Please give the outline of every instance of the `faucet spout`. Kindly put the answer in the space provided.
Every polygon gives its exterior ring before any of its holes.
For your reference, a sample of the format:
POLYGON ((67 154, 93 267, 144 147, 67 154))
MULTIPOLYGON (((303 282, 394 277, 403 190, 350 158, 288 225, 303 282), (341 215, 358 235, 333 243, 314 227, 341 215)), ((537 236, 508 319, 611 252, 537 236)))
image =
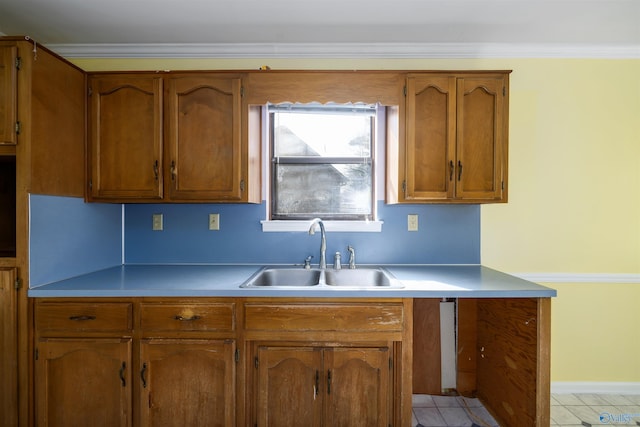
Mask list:
POLYGON ((310 225, 309 232, 310 236, 315 234, 316 225, 318 225, 320 229, 321 233, 320 259, 320 269, 326 269, 326 236, 325 227, 323 222, 320 218, 316 218, 312 220, 310 225))

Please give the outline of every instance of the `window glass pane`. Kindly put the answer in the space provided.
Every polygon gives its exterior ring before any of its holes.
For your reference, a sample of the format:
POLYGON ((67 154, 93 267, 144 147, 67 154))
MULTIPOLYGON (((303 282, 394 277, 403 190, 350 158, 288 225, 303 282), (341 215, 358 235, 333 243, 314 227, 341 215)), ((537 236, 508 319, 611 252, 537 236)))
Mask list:
POLYGON ((373 147, 376 106, 366 105, 306 104, 269 105, 272 161, 271 166, 271 219, 306 219, 310 218, 368 220, 373 220, 374 179, 373 174, 373 147))
POLYGON ((346 215, 354 216, 360 219, 371 219, 372 193, 371 164, 279 164, 275 165, 274 200, 273 213, 274 219, 283 216, 295 216, 299 218, 312 218, 318 216, 325 218, 342 218, 346 215))
POLYGON ((367 157, 371 156, 372 112, 367 111, 354 113, 347 110, 343 112, 280 112, 273 116, 274 136, 274 153, 275 157, 290 156, 358 157, 367 157))

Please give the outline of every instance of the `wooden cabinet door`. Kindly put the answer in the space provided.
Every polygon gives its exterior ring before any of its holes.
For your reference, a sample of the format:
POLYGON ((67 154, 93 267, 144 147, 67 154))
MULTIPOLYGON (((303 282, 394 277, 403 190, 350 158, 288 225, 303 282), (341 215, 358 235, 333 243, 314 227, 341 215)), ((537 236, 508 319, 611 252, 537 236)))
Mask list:
POLYGON ((40 340, 37 346, 36 375, 36 424, 42 427, 46 426, 81 427, 89 426, 98 427, 131 426, 131 339, 90 338, 46 338, 40 340))
POLYGON ((476 199, 493 200, 502 198, 503 176, 503 160, 507 158, 504 152, 506 133, 505 101, 506 89, 504 78, 474 77, 465 77, 457 79, 457 130, 456 197, 464 199, 476 199))
POLYGON ((234 360, 235 342, 231 340, 151 339, 141 342, 141 368, 140 375, 141 387, 140 408, 141 426, 209 427, 213 426, 228 427, 235 426, 235 365, 234 360))
POLYGON ((456 80, 454 76, 420 75, 407 78, 406 140, 405 179, 405 200, 410 201, 447 199, 454 197, 455 181, 455 173, 456 103, 456 80))
POLYGON ((209 75, 175 76, 168 79, 167 114, 168 118, 166 167, 169 172, 167 179, 169 198, 175 200, 235 201, 242 200, 241 135, 241 79, 213 74, 209 75))
POLYGON ((391 392, 390 385, 390 355, 389 348, 337 348, 325 349, 326 384, 325 407, 325 425, 335 427, 369 427, 373 426, 386 427, 390 425, 391 392))
POLYGON ((6 144, 14 146, 17 142, 17 134, 16 130, 17 118, 17 69, 16 60, 18 56, 17 46, 2 44, 0 46, 0 145, 6 144))
POLYGON ((156 75, 150 76, 130 74, 126 75, 91 76, 89 80, 89 93, 90 149, 91 153, 90 194, 92 199, 119 200, 127 200, 162 199, 162 77, 156 75))
POLYGON ((16 268, 0 268, 0 386, 0 419, 8 426, 17 425, 17 410, 18 406, 17 397, 18 390, 17 371, 17 297, 15 288, 16 268))
POLYGON ((508 111, 507 92, 507 77, 503 75, 462 75, 414 74, 407 78, 406 93, 406 143, 400 173, 404 175, 404 202, 487 202, 506 201, 508 111))
POLYGON ((257 381, 256 388, 257 392, 256 427, 295 427, 300 426, 317 427, 322 425, 322 401, 326 384, 324 380, 321 349, 310 347, 259 347, 257 358, 257 381))

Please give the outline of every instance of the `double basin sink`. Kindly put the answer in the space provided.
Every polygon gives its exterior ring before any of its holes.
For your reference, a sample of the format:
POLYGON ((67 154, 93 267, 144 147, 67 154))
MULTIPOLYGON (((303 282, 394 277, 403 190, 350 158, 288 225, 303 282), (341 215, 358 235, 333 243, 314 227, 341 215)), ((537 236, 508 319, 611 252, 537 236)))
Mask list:
POLYGON ((314 289, 318 287, 326 287, 346 289, 396 289, 404 287, 396 278, 383 267, 359 267, 355 269, 342 269, 338 270, 313 268, 309 269, 289 267, 264 267, 256 273, 239 287, 244 288, 307 288, 314 289))

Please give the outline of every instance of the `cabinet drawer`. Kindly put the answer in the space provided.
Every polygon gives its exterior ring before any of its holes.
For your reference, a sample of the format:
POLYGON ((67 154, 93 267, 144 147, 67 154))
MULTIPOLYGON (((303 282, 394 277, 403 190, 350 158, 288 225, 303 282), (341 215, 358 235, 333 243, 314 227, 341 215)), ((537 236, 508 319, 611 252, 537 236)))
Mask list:
POLYGON ((141 326, 143 330, 148 331, 231 331, 235 330, 235 304, 231 303, 209 303, 205 304, 141 304, 141 326))
POLYGON ((380 304, 370 303, 356 303, 342 304, 338 303, 288 304, 276 304, 246 303, 245 308, 245 329, 250 330, 325 331, 370 331, 393 332, 402 331, 403 325, 403 304, 385 303, 380 304))
POLYGON ((64 303, 42 303, 37 305, 35 315, 36 328, 39 332, 48 331, 74 331, 93 332, 130 331, 132 327, 132 303, 84 303, 66 302, 64 303))

